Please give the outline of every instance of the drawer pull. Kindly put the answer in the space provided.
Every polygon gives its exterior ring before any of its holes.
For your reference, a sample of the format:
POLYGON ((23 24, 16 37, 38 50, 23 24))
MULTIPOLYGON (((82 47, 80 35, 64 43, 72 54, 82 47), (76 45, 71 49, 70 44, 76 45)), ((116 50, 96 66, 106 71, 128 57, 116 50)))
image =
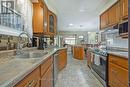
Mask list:
POLYGON ((119 74, 118 73, 117 71, 113 70, 112 69, 112 73, 115 75, 119 74))
POLYGON ((35 87, 37 83, 35 80, 30 81, 27 85, 23 86, 25 87, 35 87))

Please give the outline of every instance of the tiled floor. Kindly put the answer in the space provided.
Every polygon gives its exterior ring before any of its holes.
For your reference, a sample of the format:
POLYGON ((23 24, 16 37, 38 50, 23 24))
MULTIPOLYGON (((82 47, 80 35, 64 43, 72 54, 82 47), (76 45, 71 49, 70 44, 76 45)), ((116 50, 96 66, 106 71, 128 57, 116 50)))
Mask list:
POLYGON ((81 60, 77 60, 71 57, 73 56, 70 54, 68 54, 68 63, 65 69, 64 69, 59 73, 58 80, 56 84, 56 87, 103 87, 101 84, 95 77, 91 72, 89 68, 87 67, 86 60, 82 60, 81 62, 81 60))

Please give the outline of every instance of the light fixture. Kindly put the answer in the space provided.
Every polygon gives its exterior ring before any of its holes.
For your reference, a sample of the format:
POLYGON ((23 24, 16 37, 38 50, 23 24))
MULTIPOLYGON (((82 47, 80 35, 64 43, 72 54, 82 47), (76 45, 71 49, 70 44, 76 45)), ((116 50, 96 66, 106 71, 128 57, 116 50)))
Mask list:
POLYGON ((75 24, 70 23, 69 26, 73 26, 75 24))

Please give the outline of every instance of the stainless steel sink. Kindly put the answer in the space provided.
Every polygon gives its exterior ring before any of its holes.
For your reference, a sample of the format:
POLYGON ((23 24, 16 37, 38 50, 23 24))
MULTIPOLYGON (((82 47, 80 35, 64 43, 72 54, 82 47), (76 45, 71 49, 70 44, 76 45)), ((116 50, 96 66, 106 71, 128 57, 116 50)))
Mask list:
POLYGON ((39 52, 41 53, 37 52, 24 52, 26 53, 22 53, 18 55, 16 55, 16 58, 40 58, 49 53, 47 52, 39 52))

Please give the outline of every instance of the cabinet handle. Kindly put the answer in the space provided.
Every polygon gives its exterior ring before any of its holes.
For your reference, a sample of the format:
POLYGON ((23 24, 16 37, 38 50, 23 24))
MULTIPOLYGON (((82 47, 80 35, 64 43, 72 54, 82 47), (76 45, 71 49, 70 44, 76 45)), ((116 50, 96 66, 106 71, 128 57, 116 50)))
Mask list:
POLYGON ((110 62, 117 64, 117 61, 115 60, 111 60, 110 62))
POLYGON ((119 74, 118 73, 117 71, 113 70, 112 69, 112 73, 115 75, 119 74))
POLYGON ((27 85, 23 86, 25 87, 35 87, 37 83, 35 80, 30 81, 27 85))

